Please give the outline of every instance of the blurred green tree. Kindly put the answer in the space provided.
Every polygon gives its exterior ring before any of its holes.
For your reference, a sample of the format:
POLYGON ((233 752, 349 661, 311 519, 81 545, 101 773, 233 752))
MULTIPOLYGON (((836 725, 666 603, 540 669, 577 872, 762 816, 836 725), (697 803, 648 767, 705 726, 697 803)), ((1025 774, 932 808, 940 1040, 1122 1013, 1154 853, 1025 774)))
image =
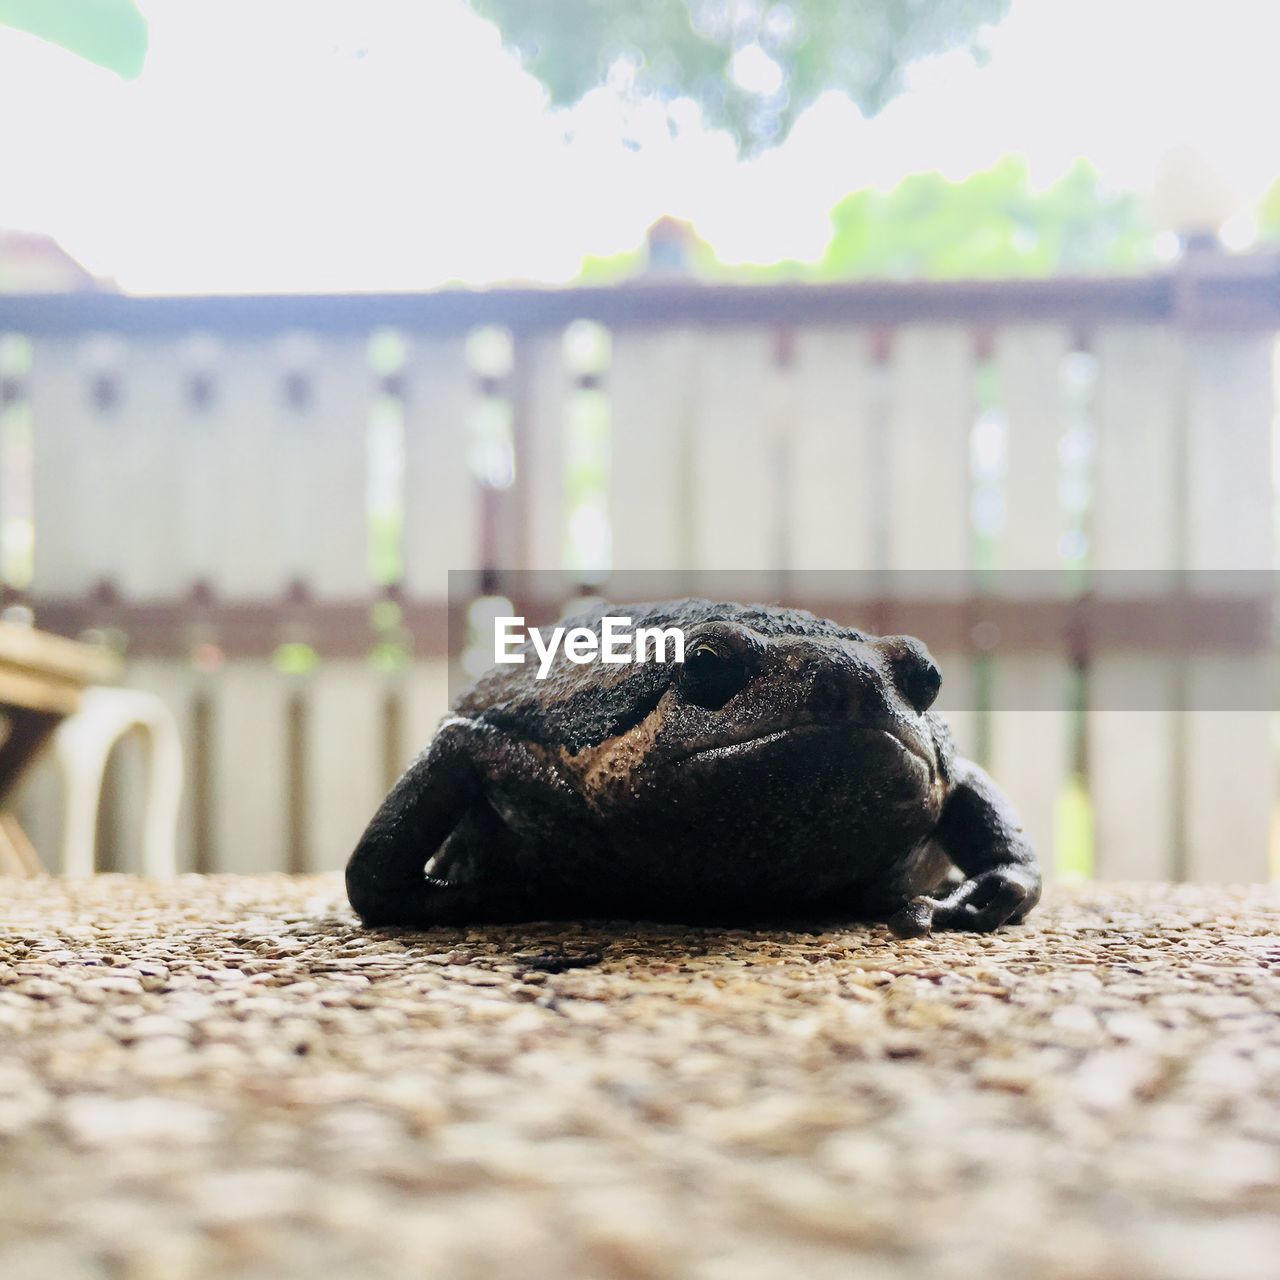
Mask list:
POLYGON ((0 25, 8 25, 59 45, 128 79, 138 78, 143 68, 148 45, 147 22, 132 0, 0 0, 0 25))
MULTIPOLYGON (((689 257, 691 273, 701 278, 761 282, 779 279, 824 280, 864 278, 994 278, 1134 270, 1149 267, 1154 260, 1154 231, 1136 194, 1106 192, 1094 168, 1080 160, 1059 180, 1040 192, 1032 187, 1024 161, 1009 157, 963 181, 950 182, 935 172, 910 176, 887 193, 861 189, 841 199, 831 211, 832 237, 820 261, 740 265, 722 263, 707 243, 694 237, 689 257)), ((646 268, 646 252, 640 248, 608 257, 587 257, 580 276, 583 283, 610 283, 636 275, 646 268)), ((1274 230, 1280 234, 1280 182, 1273 190, 1274 230)))
POLYGON ((1257 210, 1257 221, 1259 233, 1269 239, 1280 237, 1280 179, 1277 179, 1264 194, 1257 210))
POLYGON ((1032 189, 1024 162, 1008 157, 990 169, 957 183, 933 173, 910 176, 887 194, 861 190, 842 199, 832 211, 833 236, 819 268, 822 275, 833 278, 871 275, 932 278, 1026 276, 1139 268, 1150 263, 1153 233, 1134 194, 1105 192, 1093 167, 1080 160, 1058 181, 1040 193, 1032 189))
POLYGON ((913 59, 965 46, 980 54, 975 38, 981 27, 1003 18, 1010 0, 631 0, 470 0, 476 11, 493 20, 528 69, 544 84, 554 105, 572 105, 595 87, 612 79, 630 84, 634 93, 670 100, 683 97, 699 102, 708 123, 727 129, 748 153, 783 141, 800 113, 828 89, 846 92, 867 115, 876 112, 901 88, 903 70, 913 59))

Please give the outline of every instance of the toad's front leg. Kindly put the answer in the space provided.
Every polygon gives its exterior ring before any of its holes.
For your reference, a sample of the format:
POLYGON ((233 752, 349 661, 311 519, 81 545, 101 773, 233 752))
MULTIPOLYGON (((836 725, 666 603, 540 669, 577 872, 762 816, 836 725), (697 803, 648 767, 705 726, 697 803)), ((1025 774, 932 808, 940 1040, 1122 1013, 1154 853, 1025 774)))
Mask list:
POLYGON ((510 843, 485 793, 493 778, 501 777, 508 786, 530 785, 548 800, 567 788, 523 745, 489 726, 459 717, 444 721, 428 748, 408 768, 378 809, 349 860, 345 873, 349 902, 366 925, 426 926, 534 918, 543 913, 536 889, 526 882, 510 853, 510 843), (442 875, 428 876, 425 867, 460 826, 473 838, 463 874, 455 879, 446 867, 442 875))
POLYGON ((890 928, 901 937, 920 936, 935 927, 988 932, 1005 923, 1020 923, 1040 899, 1042 879, 1035 855, 1013 806, 983 770, 971 761, 956 760, 952 789, 932 837, 966 878, 943 897, 913 897, 890 921, 890 928))

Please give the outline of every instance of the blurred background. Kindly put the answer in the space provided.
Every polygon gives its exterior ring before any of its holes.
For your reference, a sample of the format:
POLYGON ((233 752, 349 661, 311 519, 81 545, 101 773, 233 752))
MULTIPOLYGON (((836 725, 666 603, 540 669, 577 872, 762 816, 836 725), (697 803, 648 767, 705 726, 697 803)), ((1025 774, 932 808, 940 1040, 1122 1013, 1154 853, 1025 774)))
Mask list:
POLYGON ((1263 3, 1060 0, 651 0, 431 0, 137 0, 0 0, 0 113, 8 123, 0 168, 0 566, 7 623, 93 641, 119 655, 123 685, 152 699, 104 714, 93 751, 66 724, 7 799, 44 865, 56 869, 306 870, 339 867, 391 780, 427 740, 496 609, 546 614, 587 593, 628 594, 630 570, 658 588, 796 602, 881 630, 915 631, 939 654, 958 738, 1015 796, 1054 875, 1259 880, 1275 874, 1276 722, 1272 671, 1280 257, 1280 83, 1273 71, 1280 15, 1263 3), (171 736, 185 777, 175 823, 163 796, 176 796, 171 736))

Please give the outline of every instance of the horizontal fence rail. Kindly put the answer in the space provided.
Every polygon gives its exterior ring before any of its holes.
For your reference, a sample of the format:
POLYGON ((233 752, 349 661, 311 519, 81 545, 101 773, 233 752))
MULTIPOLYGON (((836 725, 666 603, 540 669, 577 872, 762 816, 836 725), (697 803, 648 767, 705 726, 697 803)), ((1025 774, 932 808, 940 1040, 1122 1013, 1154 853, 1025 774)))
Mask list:
MULTIPOLYGON (((1280 328, 1280 261, 1194 256, 1173 272, 1131 279, 759 287, 642 282, 609 288, 326 297, 130 298, 106 294, 0 298, 0 569, 7 612, 68 635, 93 634, 125 653, 129 682, 163 696, 180 722, 188 758, 180 862, 201 871, 339 867, 389 783, 429 737, 463 671, 474 623, 449 571, 470 571, 473 596, 504 596, 535 621, 630 570, 661 570, 673 593, 722 571, 737 598, 796 602, 870 630, 918 633, 939 656, 958 740, 1013 793, 1050 868, 1125 877, 1264 878, 1270 874, 1276 766, 1268 684, 1274 649, 1276 333, 1280 328), (825 594, 796 584, 818 570, 883 572, 881 589, 825 594), (511 570, 561 571, 565 599, 522 599, 511 570), (1138 573, 1193 570, 1181 595, 1138 573), (1253 671, 1260 692, 1253 708, 1214 694, 1246 688, 1253 671)), ((101 831, 105 866, 135 866, 141 762, 129 745, 119 755, 101 831)), ((58 785, 48 769, 32 778, 22 813, 39 849, 58 847, 58 785)))
MULTIPOLYGON (((1248 593, 1116 598, 1088 591, 1064 599, 1035 595, 1007 598, 978 591, 958 599, 918 599, 889 595, 827 595, 799 592, 783 583, 756 593, 770 603, 803 609, 876 634, 921 634, 942 647, 1056 652, 1080 661, 1102 649, 1191 655, 1208 651, 1250 654, 1269 650, 1275 626, 1276 582, 1268 575, 1256 575, 1248 593)), ((315 601, 298 589, 279 601, 222 602, 200 588, 170 602, 123 601, 113 589, 102 589, 83 598, 37 598, 13 591, 3 596, 12 607, 38 609, 42 626, 60 634, 111 639, 117 632, 134 658, 174 657, 212 646, 225 658, 271 659, 284 646, 301 643, 329 657, 364 659, 386 634, 378 625, 378 608, 390 609, 397 620, 395 631, 408 656, 440 659, 456 652, 467 629, 466 605, 441 602, 401 602, 392 590, 376 601, 315 601)), ((499 572, 488 577, 489 591, 501 591, 513 613, 540 627, 555 622, 574 594, 523 596, 499 572)), ((705 574, 675 578, 658 595, 677 598, 708 587, 705 574)), ((1255 705, 1267 703, 1260 691, 1255 705)))
POLYGON ((584 318, 617 328, 670 326, 674 320, 698 325, 749 324, 809 325, 814 324, 891 325, 922 322, 1001 323, 1054 323, 1177 322, 1190 327, 1280 328, 1280 254, 1231 259, 1215 256, 1193 260, 1180 271, 1130 277, 1087 277, 991 281, 707 285, 668 279, 579 288, 444 289, 430 293, 397 293, 171 297, 140 298, 104 292, 44 295, 10 295, 2 300, 7 328, 31 334, 94 331, 157 335, 196 331, 241 334, 272 334, 296 329, 318 332, 368 332, 380 326, 451 332, 494 323, 521 331, 553 329, 584 318))

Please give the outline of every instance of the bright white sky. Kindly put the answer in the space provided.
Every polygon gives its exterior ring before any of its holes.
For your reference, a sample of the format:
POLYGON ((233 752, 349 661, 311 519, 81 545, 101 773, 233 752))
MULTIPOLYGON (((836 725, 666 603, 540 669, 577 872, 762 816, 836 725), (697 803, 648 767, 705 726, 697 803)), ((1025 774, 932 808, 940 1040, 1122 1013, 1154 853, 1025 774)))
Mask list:
POLYGON ((1178 143, 1194 143, 1248 203, 1280 174, 1280 4, 1272 0, 1015 0, 1009 19, 989 34, 987 66, 953 54, 915 67, 910 91, 870 122, 839 95, 830 95, 803 118, 785 147, 740 164, 727 137, 706 131, 690 103, 673 138, 660 112, 625 113, 611 92, 598 91, 572 113, 547 111, 541 89, 501 48, 496 31, 453 0, 141 0, 152 27, 146 72, 132 84, 22 34, 0 29, 0 118, 6 122, 0 171, 0 224, 48 231, 93 270, 137 292, 412 289, 453 281, 566 280, 584 256, 631 249, 663 212, 690 219, 727 261, 818 257, 828 236, 828 210, 843 193, 932 168, 959 179, 1011 153, 1025 155, 1037 182, 1050 183, 1078 156, 1088 157, 1114 187, 1147 190, 1160 156, 1178 143))

